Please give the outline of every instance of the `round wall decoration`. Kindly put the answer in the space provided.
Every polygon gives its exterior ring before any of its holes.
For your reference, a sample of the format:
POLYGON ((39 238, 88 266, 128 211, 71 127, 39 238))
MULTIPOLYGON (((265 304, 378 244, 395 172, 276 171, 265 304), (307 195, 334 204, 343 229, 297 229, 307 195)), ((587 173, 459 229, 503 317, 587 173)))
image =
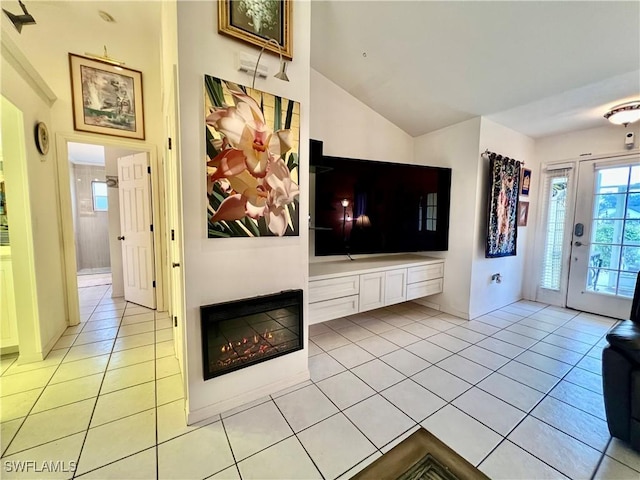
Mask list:
POLYGON ((50 144, 48 128, 44 122, 38 122, 35 127, 35 139, 36 145, 38 149, 42 155, 46 155, 48 153, 50 144))

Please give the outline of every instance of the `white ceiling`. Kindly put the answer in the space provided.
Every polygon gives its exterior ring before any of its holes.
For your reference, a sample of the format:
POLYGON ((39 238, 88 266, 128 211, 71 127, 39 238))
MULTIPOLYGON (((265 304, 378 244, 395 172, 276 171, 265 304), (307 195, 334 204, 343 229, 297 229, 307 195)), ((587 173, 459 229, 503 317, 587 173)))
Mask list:
POLYGON ((70 162, 76 164, 94 165, 103 166, 105 165, 105 147, 100 145, 88 144, 70 142, 67 144, 68 150, 68 157, 70 162))
MULTIPOLYGON (((416 136, 481 115, 535 138, 563 132, 606 125, 602 115, 609 108, 624 101, 640 98, 640 1, 591 1, 583 2, 527 1, 441 1, 313 1, 311 5, 311 66, 411 135, 416 136)), ((46 72, 51 61, 41 47, 43 41, 57 45, 62 55, 68 51, 101 53, 102 44, 113 45, 109 53, 116 58, 131 56, 122 47, 142 40, 159 46, 160 2, 147 0, 119 1, 44 1, 28 0, 27 6, 38 22, 38 26, 25 26, 21 35, 11 32, 39 70, 46 72), (117 23, 107 24, 97 14, 101 8, 115 17, 117 23)), ((19 12, 17 1, 5 1, 2 7, 19 12)), ((10 25, 3 14, 2 27, 11 31, 10 25)), ((69 89, 65 79, 56 87, 69 89)), ((137 68, 140 60, 131 60, 137 68)))
POLYGON ((628 100, 640 99, 640 2, 590 1, 586 2, 524 1, 495 2, 475 1, 458 2, 412 1, 312 1, 311 61, 312 67, 411 135, 416 136, 481 115, 535 138, 569 131, 607 125, 602 116, 608 108, 628 100))

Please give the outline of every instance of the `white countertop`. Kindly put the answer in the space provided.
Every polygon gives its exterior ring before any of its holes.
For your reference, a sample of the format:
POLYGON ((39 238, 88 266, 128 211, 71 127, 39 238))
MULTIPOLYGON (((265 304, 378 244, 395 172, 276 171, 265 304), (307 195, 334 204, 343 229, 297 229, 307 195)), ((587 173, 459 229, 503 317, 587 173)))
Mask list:
POLYGON ((309 276, 311 281, 365 273, 387 270, 394 267, 400 268, 444 262, 444 258, 438 258, 413 254, 403 254, 401 255, 394 255, 374 257, 358 258, 351 260, 347 259, 334 261, 311 263, 309 265, 309 276))

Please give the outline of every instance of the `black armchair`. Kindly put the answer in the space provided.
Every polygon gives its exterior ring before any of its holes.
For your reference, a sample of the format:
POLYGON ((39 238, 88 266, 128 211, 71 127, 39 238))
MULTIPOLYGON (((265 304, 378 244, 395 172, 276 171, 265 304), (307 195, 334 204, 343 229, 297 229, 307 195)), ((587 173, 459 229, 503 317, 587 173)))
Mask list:
POLYGON ((603 351, 603 361, 602 365, 605 408, 608 426, 611 435, 630 444, 633 449, 640 452, 640 272, 636 282, 630 320, 624 321, 610 331, 606 337, 609 344, 603 351))

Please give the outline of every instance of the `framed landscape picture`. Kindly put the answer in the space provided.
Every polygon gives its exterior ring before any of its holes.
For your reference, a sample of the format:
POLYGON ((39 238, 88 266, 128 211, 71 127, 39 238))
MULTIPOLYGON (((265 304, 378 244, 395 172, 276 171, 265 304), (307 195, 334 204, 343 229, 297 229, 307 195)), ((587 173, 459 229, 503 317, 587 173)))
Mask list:
POLYGON ((76 55, 69 53, 69 59, 71 78, 74 130, 136 139, 145 139, 143 107, 142 76, 141 72, 104 62, 76 55))
MULTIPOLYGON (((219 0, 218 25, 218 32, 225 35, 241 40, 261 48, 270 39, 275 40, 281 47, 283 56, 291 61, 293 57, 292 44, 292 28, 291 20, 292 0, 219 0)), ((273 45, 267 43, 265 49, 278 54, 278 49, 273 45)))

